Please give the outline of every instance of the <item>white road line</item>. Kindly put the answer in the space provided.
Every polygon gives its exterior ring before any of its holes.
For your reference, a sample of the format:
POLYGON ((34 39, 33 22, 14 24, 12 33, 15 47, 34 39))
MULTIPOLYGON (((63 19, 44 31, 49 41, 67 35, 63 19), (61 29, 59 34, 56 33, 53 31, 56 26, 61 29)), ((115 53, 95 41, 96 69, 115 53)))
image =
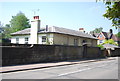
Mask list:
POLYGON ((71 72, 65 73, 58 75, 59 76, 63 76, 76 73, 79 72, 80 72, 92 69, 99 67, 103 67, 108 65, 102 65, 100 66, 89 68, 83 69, 71 72))
POLYGON ((93 69, 91 68, 85 68, 87 69, 83 69, 76 71, 65 73, 64 73, 57 76, 63 76, 75 73, 80 72, 87 70, 93 69))

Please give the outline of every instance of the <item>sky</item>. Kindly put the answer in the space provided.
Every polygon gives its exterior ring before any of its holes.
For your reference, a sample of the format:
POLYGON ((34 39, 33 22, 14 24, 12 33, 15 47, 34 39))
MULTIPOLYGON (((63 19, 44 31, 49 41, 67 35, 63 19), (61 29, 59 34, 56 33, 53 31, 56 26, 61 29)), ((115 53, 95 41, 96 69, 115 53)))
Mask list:
POLYGON ((45 27, 46 25, 51 26, 56 26, 71 29, 75 30, 79 30, 79 28, 85 28, 83 29, 87 32, 94 30, 96 28, 103 27, 103 31, 108 32, 109 32, 109 29, 113 29, 114 33, 117 33, 117 30, 113 27, 112 26, 111 21, 103 17, 103 15, 106 11, 106 5, 102 2, 97 2, 91 1, 93 2, 0 2, 0 20, 5 26, 5 24, 9 24, 9 22, 12 18, 12 16, 14 16, 21 11, 22 12, 25 14, 28 19, 32 20, 34 15, 33 11, 38 9, 40 10, 38 12, 36 11, 36 15, 39 15, 40 17, 41 23, 41 27, 45 27))

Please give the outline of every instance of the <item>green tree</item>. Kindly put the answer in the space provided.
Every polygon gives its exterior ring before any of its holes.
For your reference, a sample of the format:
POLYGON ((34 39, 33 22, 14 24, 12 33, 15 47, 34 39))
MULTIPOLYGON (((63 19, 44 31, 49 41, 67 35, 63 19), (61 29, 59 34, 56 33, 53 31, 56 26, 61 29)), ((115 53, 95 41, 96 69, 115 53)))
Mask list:
POLYGON ((102 32, 103 28, 101 27, 100 28, 96 28, 92 31, 89 32, 93 33, 98 33, 102 32))
POLYGON ((120 27, 120 1, 118 2, 108 2, 104 3, 108 6, 105 8, 107 8, 106 12, 103 16, 110 20, 112 20, 112 25, 116 27, 116 28, 119 27, 120 27))
POLYGON ((96 46, 99 47, 102 49, 104 48, 104 46, 100 44, 96 46))
MULTIPOLYGON (((0 29, 1 27, 4 31, 1 33, 0 34, 0 38, 6 40, 10 38, 11 38, 11 33, 16 32, 22 30, 26 28, 29 28, 30 27, 29 20, 24 14, 25 13, 19 12, 16 16, 12 16, 12 18, 10 22, 10 24, 6 24, 5 26, 1 25, 1 22, 0 25, 0 29)), ((2 42, 4 42, 3 40, 2 42)))
POLYGON ((108 39, 110 40, 105 40, 105 42, 101 45, 108 44, 119 45, 112 39, 108 39))
POLYGON ((116 35, 119 39, 120 37, 120 33, 119 31, 116 35))
POLYGON ((0 44, 2 41, 2 36, 3 30, 4 32, 3 26, 0 20, 0 44))
POLYGON ((6 24, 4 28, 3 26, 4 32, 2 34, 2 38, 5 39, 7 39, 11 37, 10 33, 11 35, 11 28, 9 24, 6 24))
POLYGON ((10 22, 11 30, 11 32, 16 32, 22 30, 26 28, 29 28, 30 27, 29 20, 25 15, 24 13, 20 12, 15 16, 12 16, 12 18, 10 22))
MULTIPOLYGON (((120 28, 120 0, 119 0, 116 2, 113 0, 109 0, 109 3, 108 0, 95 0, 98 1, 104 1, 104 3, 108 6, 106 7, 107 9, 105 14, 103 14, 104 17, 112 21, 112 27, 113 25, 116 29, 119 28, 120 28)), ((120 46, 120 41, 118 41, 118 45, 120 46)))

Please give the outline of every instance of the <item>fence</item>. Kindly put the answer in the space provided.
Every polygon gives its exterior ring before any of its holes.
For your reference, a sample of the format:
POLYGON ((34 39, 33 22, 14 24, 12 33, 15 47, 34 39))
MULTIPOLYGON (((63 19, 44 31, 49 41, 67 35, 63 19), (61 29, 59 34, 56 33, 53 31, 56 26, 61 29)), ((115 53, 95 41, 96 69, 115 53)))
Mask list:
POLYGON ((101 53, 100 48, 96 47, 86 47, 74 46, 70 46, 54 45, 34 45, 33 47, 29 47, 31 46, 29 45, 25 47, 23 46, 19 46, 13 47, 15 46, 11 47, 12 46, 6 47, 2 47, 2 64, 3 66, 12 65, 26 64, 35 63, 49 62, 56 61, 60 61, 75 60, 79 60, 85 58, 98 58, 103 57, 103 54, 101 53))

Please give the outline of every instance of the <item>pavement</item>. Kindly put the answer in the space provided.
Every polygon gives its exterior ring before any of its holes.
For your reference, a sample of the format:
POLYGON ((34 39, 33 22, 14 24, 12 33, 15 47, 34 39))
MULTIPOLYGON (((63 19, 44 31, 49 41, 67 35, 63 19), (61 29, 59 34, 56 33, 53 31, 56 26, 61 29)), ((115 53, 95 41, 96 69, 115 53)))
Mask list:
POLYGON ((76 64, 82 63, 95 62, 100 61, 111 60, 115 60, 115 58, 111 57, 107 58, 98 59, 86 60, 79 60, 65 61, 61 62, 49 63, 42 63, 32 64, 22 65, 12 66, 8 66, 0 67, 0 73, 4 73, 13 72, 20 71, 31 70, 45 68, 53 67, 62 66, 76 64))

